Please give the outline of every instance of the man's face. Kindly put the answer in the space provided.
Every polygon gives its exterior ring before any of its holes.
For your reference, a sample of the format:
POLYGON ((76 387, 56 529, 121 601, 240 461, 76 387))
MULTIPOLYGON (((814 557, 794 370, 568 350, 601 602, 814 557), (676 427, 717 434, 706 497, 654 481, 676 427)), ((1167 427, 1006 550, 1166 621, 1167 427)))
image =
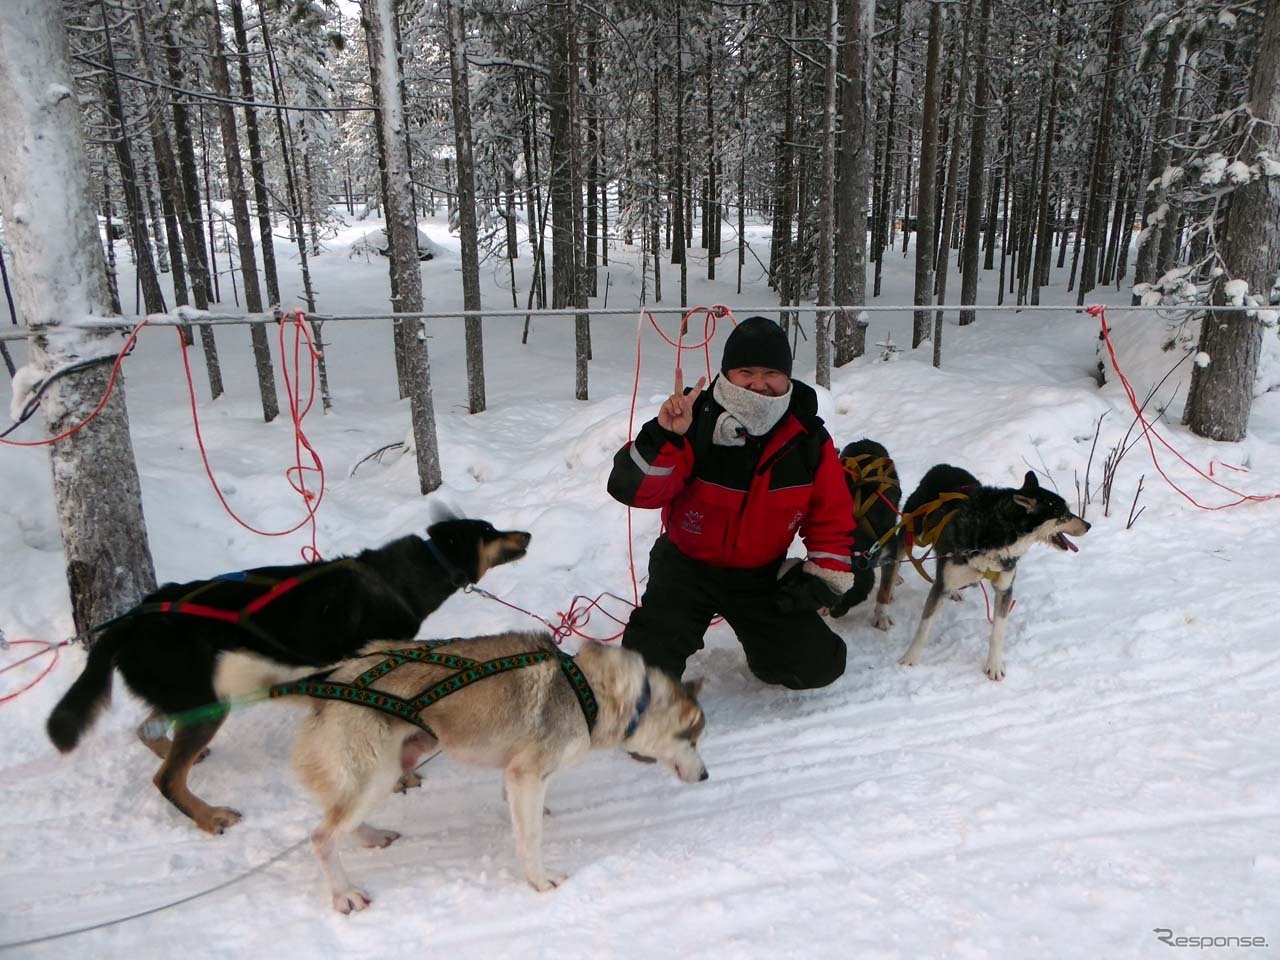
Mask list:
POLYGON ((784 395, 789 389, 790 381, 788 375, 778 370, 766 367, 739 367, 728 370, 726 375, 730 383, 736 386, 765 396, 776 397, 784 395))

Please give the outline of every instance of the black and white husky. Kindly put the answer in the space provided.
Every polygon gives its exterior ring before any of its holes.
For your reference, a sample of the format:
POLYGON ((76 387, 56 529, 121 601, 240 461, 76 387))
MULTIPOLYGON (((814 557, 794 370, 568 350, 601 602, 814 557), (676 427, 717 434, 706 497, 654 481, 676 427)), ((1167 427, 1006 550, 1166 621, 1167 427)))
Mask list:
MULTIPOLYGON (((1072 513, 1062 496, 1040 487, 1034 472, 1027 471, 1021 489, 982 486, 972 474, 951 465, 939 464, 930 469, 902 508, 905 517, 948 494, 961 494, 963 498, 938 503, 935 515, 915 521, 916 531, 934 526, 949 512, 955 511, 940 529, 931 549, 936 556, 935 578, 912 642, 898 662, 908 666, 915 665, 929 637, 942 597, 988 578, 996 592, 995 609, 985 673, 992 680, 1002 680, 1005 674, 1002 650, 1006 621, 1013 602, 1013 586, 1018 560, 1036 543, 1045 543, 1065 552, 1079 549, 1067 537, 1087 534, 1091 524, 1072 513)), ((879 595, 874 624, 884 630, 893 624, 886 609, 891 599, 896 570, 906 548, 906 525, 886 550, 887 575, 881 581, 889 587, 879 595)))

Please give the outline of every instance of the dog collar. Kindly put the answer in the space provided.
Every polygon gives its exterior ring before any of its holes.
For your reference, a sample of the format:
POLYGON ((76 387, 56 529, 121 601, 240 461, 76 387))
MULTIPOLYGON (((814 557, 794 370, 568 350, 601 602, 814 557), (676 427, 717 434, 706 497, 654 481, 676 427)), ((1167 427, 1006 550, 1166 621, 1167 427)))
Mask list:
POLYGON ((471 582, 465 573, 453 563, 431 539, 426 539, 425 545, 436 560, 444 569, 451 583, 457 588, 465 587, 471 582))
POLYGON ((651 697, 651 687, 647 676, 646 676, 642 690, 636 704, 634 713, 624 733, 624 739, 628 738, 634 733, 650 703, 651 697))

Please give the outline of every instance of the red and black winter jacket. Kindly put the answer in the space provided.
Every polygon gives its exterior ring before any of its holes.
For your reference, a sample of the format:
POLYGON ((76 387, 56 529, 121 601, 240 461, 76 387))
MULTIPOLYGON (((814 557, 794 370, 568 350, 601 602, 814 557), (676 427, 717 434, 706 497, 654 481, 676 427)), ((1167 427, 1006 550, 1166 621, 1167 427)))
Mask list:
POLYGON ((773 430, 763 438, 746 437, 745 446, 719 446, 711 443, 716 423, 723 410, 708 387, 695 402, 691 427, 684 436, 673 434, 651 419, 615 456, 607 490, 618 501, 637 508, 660 508, 668 538, 684 555, 717 567, 756 568, 783 558, 798 530, 806 546, 809 560, 830 570, 849 572, 853 547, 853 503, 832 441, 817 413, 817 397, 814 389, 793 379, 791 406, 773 430))

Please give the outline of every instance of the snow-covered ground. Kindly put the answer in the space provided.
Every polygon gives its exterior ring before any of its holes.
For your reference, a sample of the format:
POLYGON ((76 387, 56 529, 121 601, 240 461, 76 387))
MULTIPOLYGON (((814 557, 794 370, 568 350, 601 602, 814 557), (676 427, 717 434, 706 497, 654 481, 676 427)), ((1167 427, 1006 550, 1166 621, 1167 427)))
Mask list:
MULTIPOLYGON (((11 951, 29 957, 310 956, 589 957, 1165 957, 1157 927, 1176 937, 1266 937, 1268 948, 1212 947, 1201 956, 1273 956, 1280 936, 1280 614, 1275 599, 1280 501, 1202 512, 1161 481, 1141 443, 1120 464, 1110 518, 1095 496, 1078 555, 1037 550, 1021 565, 1001 684, 982 676, 988 626, 979 594, 947 607, 919 667, 899 668, 927 586, 907 567, 891 632, 874 630, 865 605, 834 625, 849 644, 848 672, 830 688, 798 694, 756 682, 727 626, 715 626, 689 674, 705 677, 707 783, 690 787, 622 755, 597 755, 551 782, 545 856, 570 882, 550 894, 536 894, 521 880, 497 774, 431 761, 423 790, 388 798, 373 820, 405 835, 388 850, 353 850, 346 863, 375 899, 368 912, 335 915, 304 839, 318 814, 287 766, 299 706, 271 702, 235 713, 192 778, 198 794, 240 808, 246 818, 221 838, 199 834, 150 784, 156 762, 131 733, 145 711, 117 682, 115 703, 72 756, 57 758, 43 732, 44 719, 84 662, 72 647, 47 679, 0 710, 0 947, 50 936, 11 951), (1130 530, 1125 523, 1140 475, 1144 511, 1130 530)), ((488 412, 467 416, 461 323, 432 321, 429 340, 445 487, 423 499, 410 456, 350 470, 366 454, 408 434, 408 403, 396 400, 390 329, 381 321, 327 325, 334 411, 308 417, 307 432, 328 470, 317 544, 330 557, 424 528, 436 503, 534 533, 529 557, 493 572, 483 586, 551 619, 577 594, 630 594, 626 511, 604 492, 612 454, 627 436, 638 323, 631 317, 595 320, 590 402, 574 401, 571 320, 536 320, 524 346, 520 318, 485 322, 488 412)), ((973 327, 946 326, 943 369, 933 369, 926 349, 881 362, 878 340, 910 345, 910 315, 871 313, 868 356, 836 372, 821 407, 837 444, 868 435, 887 445, 909 490, 933 462, 962 464, 988 483, 1013 484, 1034 467, 1075 505, 1098 418, 1105 413, 1091 477, 1133 419, 1119 384, 1095 385, 1096 322, 1063 313, 981 313, 973 327)), ((261 539, 234 525, 214 498, 194 443, 175 333, 145 331, 124 370, 150 543, 162 581, 297 559, 307 535, 261 539)), ((294 456, 287 418, 263 425, 245 328, 218 329, 228 395, 212 405, 195 366, 204 435, 219 482, 236 510, 261 527, 291 527, 302 511, 283 474, 294 456)), ((0 627, 10 639, 67 637, 72 628, 44 451, 0 449, 0 627)), ((1259 398, 1245 442, 1212 445, 1178 427, 1187 366, 1162 428, 1181 452, 1221 476, 1251 494, 1280 493, 1280 392, 1259 398)), ((349 245, 380 223, 353 223, 313 262, 321 309, 337 314, 386 308, 386 260, 348 256, 349 245)), ((1113 316, 1121 358, 1142 396, 1177 358, 1154 349, 1169 333, 1155 314, 1113 316)), ((475 595, 457 595, 424 625, 424 636, 462 635, 535 625, 520 614, 475 595)), ((701 251, 691 251, 690 303, 774 301, 750 255, 742 295, 735 295, 731 256, 708 284, 701 251)), ((422 227, 449 254, 421 264, 428 308, 457 308, 462 300, 456 242, 440 219, 422 227)), ((651 416, 670 387, 673 351, 645 329, 636 422, 651 416)), ((608 268, 610 307, 638 303, 637 251, 614 248, 608 268)), ((882 303, 909 303, 912 260, 889 260, 882 303)), ((1232 499, 1165 456, 1171 475, 1205 504, 1232 499)), ((486 306, 511 305, 505 263, 483 266, 486 306)), ((638 571, 659 525, 654 512, 633 515, 638 571)), ((812 383, 812 324, 807 316, 795 373, 812 383)), ((0 675, 0 697, 34 675, 24 668, 0 675)), ((291 249, 280 242, 281 273, 298 293, 291 249)), ((516 273, 523 306, 531 259, 524 250, 516 273)), ((598 613, 585 630, 602 637, 615 627, 598 613)), ((1046 302, 1074 303, 1057 277, 1046 302)), ((765 257, 764 227, 754 227, 753 250, 765 257)), ((669 305, 679 276, 664 263, 669 305)), ((994 278, 985 275, 982 302, 995 302, 994 278)), ((126 301, 133 280, 120 242, 126 301)))

